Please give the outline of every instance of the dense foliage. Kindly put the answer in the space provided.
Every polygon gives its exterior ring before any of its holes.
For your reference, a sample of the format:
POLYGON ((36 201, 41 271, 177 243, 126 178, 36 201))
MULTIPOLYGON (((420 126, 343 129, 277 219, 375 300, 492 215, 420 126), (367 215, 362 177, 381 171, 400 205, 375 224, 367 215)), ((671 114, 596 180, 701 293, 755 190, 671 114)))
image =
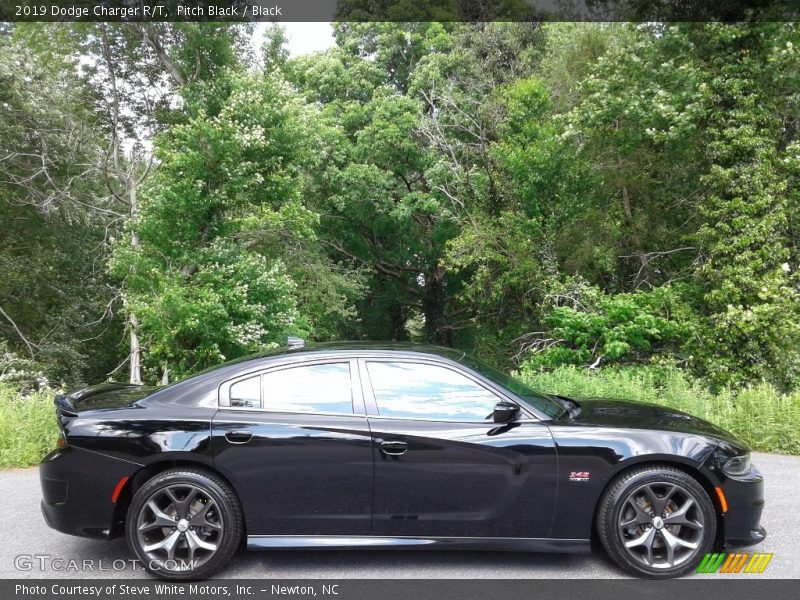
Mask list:
POLYGON ((269 27, 260 57, 247 50, 248 28, 240 25, 20 25, 0 31, 0 380, 75 385, 129 372, 131 380, 164 380, 278 344, 290 333, 313 339, 409 339, 463 347, 497 363, 522 366, 528 376, 564 366, 677 365, 717 387, 767 383, 788 391, 800 384, 800 290, 797 224, 800 165, 800 29, 794 24, 471 24, 336 23, 333 49, 291 59, 280 28, 269 27))
POLYGON ((580 398, 595 397, 630 400, 657 404, 692 414, 719 426, 745 441, 755 450, 795 455, 800 454, 800 391, 783 394, 768 384, 760 384, 733 389, 725 388, 713 393, 703 384, 682 370, 669 367, 654 367, 632 366, 601 370, 588 370, 570 366, 563 366, 551 371, 543 372, 525 369, 520 375, 530 385, 542 391, 580 398))

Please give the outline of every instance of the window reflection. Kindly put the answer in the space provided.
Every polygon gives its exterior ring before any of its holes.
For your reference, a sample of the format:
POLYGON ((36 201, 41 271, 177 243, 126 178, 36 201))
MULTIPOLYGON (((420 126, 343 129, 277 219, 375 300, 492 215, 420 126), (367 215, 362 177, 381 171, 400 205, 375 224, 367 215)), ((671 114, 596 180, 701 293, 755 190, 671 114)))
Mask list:
POLYGON ((492 393, 463 375, 447 368, 423 364, 395 362, 368 362, 367 367, 375 398, 381 416, 438 420, 471 421, 480 421, 491 417, 495 405, 500 399, 492 393))
POLYGON ((263 408, 270 410, 317 413, 322 412, 353 414, 350 368, 348 363, 332 363, 328 364, 309 365, 283 369, 267 373, 262 376, 263 408))
POLYGON ((259 376, 254 376, 231 385, 230 390, 230 403, 231 407, 259 408, 261 405, 259 376))

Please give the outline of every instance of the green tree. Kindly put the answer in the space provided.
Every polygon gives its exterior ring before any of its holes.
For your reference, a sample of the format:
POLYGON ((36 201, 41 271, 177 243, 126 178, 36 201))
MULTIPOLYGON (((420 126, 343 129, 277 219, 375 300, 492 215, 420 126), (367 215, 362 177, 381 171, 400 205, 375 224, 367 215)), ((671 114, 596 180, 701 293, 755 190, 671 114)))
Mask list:
POLYGON ((702 321, 706 329, 696 345, 703 366, 713 380, 724 384, 763 379, 787 388, 797 383, 800 373, 800 310, 798 282, 798 241, 794 225, 800 203, 797 111, 800 76, 797 67, 798 30, 795 24, 757 24, 687 28, 708 73, 708 85, 715 107, 709 118, 704 140, 710 165, 701 178, 703 223, 697 234, 705 259, 698 267, 698 277, 703 286, 702 321))
POLYGON ((185 123, 173 126, 157 138, 156 147, 159 168, 143 191, 140 212, 128 235, 138 237, 138 247, 123 241, 115 247, 114 271, 127 278, 127 299, 132 311, 139 315, 147 366, 152 377, 163 366, 179 376, 249 352, 267 349, 284 340, 287 334, 316 335, 315 327, 327 316, 348 316, 347 299, 355 287, 345 275, 324 277, 311 292, 297 288, 318 276, 320 254, 306 248, 315 235, 316 215, 302 205, 302 166, 310 161, 311 114, 279 77, 258 78, 230 72, 214 91, 225 96, 214 101, 222 109, 214 116, 200 110, 185 123))
POLYGON ((116 345, 121 335, 121 320, 117 314, 116 292, 103 267, 108 232, 120 216, 115 203, 109 198, 93 162, 102 151, 103 137, 92 109, 92 89, 78 77, 75 63, 67 57, 54 58, 27 40, 23 26, 0 35, 0 224, 0 341, 8 355, 15 354, 26 361, 26 384, 34 383, 35 375, 56 384, 74 385, 103 379, 119 363, 120 353, 116 345))

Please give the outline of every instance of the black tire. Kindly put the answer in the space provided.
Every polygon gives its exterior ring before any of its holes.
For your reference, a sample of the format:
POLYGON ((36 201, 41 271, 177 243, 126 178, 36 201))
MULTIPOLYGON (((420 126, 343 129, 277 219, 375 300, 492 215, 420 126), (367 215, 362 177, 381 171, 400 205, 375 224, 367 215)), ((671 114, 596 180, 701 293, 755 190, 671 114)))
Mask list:
POLYGON ((143 485, 134 495, 126 515, 125 535, 128 546, 150 573, 162 579, 185 580, 208 578, 228 563, 239 547, 243 536, 243 516, 237 496, 228 483, 214 473, 194 468, 174 468, 157 474, 143 485))
POLYGON ((600 502, 597 513, 597 528, 600 541, 611 559, 629 573, 641 577, 662 579, 681 576, 696 569, 705 554, 711 550, 716 534, 717 517, 713 503, 702 486, 688 474, 673 467, 652 465, 635 468, 619 475, 610 485, 600 502))

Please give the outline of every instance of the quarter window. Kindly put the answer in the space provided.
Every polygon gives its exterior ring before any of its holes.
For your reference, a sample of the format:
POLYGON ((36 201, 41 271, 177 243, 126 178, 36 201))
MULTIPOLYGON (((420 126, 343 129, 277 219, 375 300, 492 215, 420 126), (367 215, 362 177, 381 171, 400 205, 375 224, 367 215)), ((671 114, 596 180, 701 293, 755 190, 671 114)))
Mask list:
POLYGON ((259 376, 255 376, 237 382, 231 385, 229 394, 230 398, 230 406, 234 407, 253 408, 258 408, 261 406, 260 389, 260 380, 259 376))
POLYGON ((310 413, 336 413, 353 414, 351 377, 349 363, 331 363, 292 367, 269 372, 262 375, 263 408, 269 410, 310 413))
POLYGON ((434 365, 398 362, 367 362, 367 369, 380 416, 457 421, 481 421, 491 418, 495 404, 500 400, 496 395, 467 377, 451 369, 434 365))

